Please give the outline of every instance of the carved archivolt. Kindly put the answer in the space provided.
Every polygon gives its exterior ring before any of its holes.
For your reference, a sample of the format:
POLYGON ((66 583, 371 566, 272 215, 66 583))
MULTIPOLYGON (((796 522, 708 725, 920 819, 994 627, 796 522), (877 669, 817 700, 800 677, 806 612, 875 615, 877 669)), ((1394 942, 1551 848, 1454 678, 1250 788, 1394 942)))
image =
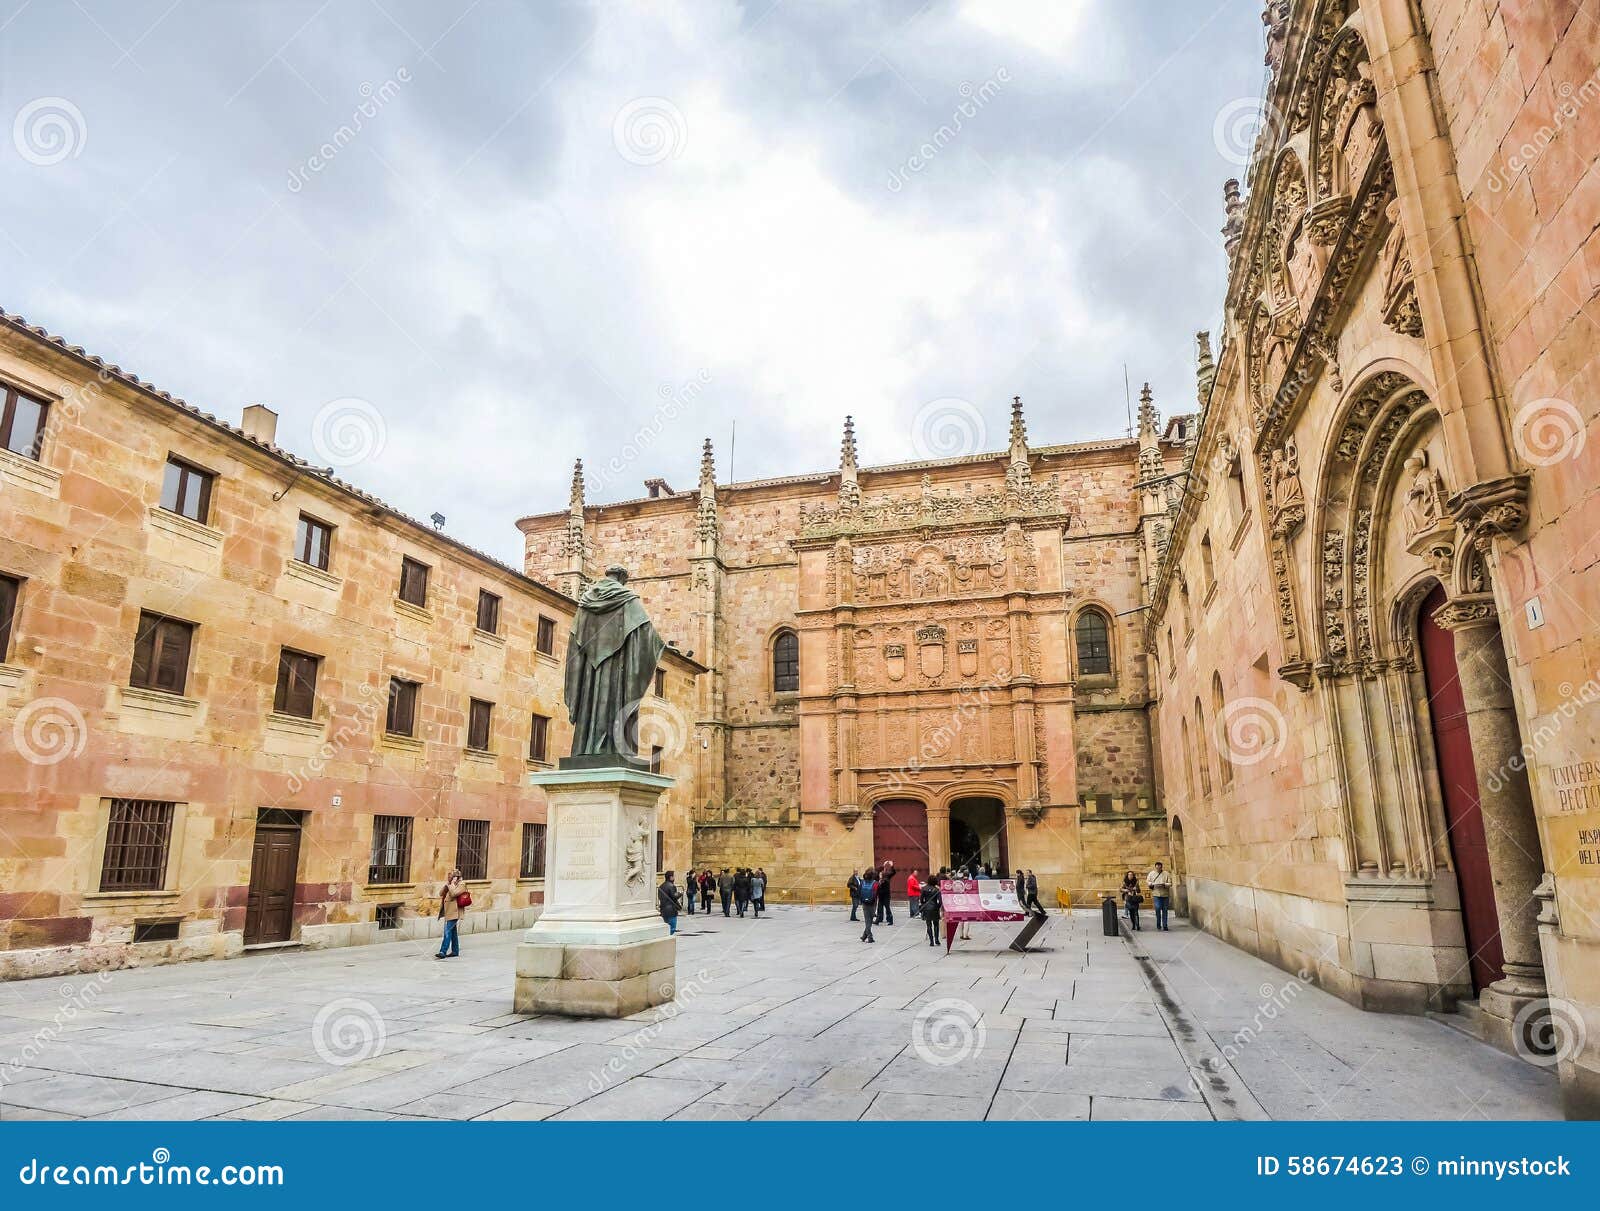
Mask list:
POLYGON ((1357 29, 1345 28, 1334 39, 1320 85, 1313 148, 1316 195, 1319 200, 1337 197, 1347 198, 1363 177, 1382 133, 1376 107, 1376 97, 1366 45, 1357 29))

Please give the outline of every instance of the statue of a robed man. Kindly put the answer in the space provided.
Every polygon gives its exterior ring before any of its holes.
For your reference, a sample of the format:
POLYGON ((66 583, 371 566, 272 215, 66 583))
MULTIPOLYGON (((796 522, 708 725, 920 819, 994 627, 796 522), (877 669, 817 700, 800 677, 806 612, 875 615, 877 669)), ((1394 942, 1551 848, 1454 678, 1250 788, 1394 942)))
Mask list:
POLYGON ((566 657, 564 699, 573 727, 571 764, 595 765, 593 758, 611 756, 616 764, 637 764, 636 721, 638 706, 649 690, 665 644, 650 621, 636 592, 626 587, 627 573, 622 567, 607 567, 605 577, 588 585, 581 594, 566 657))

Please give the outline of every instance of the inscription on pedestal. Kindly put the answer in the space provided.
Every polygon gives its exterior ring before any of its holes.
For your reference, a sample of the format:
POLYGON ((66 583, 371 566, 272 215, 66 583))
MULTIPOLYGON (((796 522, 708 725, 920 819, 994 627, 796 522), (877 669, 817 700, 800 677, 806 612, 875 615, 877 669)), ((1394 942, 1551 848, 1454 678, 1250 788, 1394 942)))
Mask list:
POLYGON ((557 879, 565 881, 603 880, 606 876, 606 850, 608 831, 605 810, 597 808, 574 808, 565 813, 556 831, 556 852, 554 866, 557 879))

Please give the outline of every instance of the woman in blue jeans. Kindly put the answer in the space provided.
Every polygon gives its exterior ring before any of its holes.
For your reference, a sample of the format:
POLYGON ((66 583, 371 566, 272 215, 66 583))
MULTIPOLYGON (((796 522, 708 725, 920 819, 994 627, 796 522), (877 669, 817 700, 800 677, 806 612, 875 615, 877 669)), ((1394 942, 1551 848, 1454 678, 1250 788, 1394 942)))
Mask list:
POLYGON ((440 947, 435 959, 459 957, 459 925, 466 908, 459 902, 466 891, 459 869, 451 869, 440 893, 440 916, 444 923, 440 947))

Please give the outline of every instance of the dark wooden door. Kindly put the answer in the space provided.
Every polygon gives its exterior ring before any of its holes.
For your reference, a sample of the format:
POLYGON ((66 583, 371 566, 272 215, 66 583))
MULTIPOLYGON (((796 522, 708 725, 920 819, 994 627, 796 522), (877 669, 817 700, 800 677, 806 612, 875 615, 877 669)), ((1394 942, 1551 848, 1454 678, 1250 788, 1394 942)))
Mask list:
POLYGON ((244 935, 245 945, 287 941, 291 938, 301 829, 297 826, 258 825, 254 845, 244 935))
POLYGON ((905 878, 913 869, 926 875, 929 865, 928 825, 924 805, 916 800, 888 800, 875 805, 873 817, 874 841, 874 864, 881 869, 885 862, 893 861, 898 875, 894 885, 897 892, 903 888, 905 878))
POLYGON ((1451 853, 1459 886, 1474 990, 1479 991, 1503 976, 1503 953, 1471 742, 1455 654, 1453 636, 1434 622, 1431 614, 1447 601, 1443 586, 1436 586, 1421 607, 1418 623, 1419 643, 1427 689, 1451 853))

